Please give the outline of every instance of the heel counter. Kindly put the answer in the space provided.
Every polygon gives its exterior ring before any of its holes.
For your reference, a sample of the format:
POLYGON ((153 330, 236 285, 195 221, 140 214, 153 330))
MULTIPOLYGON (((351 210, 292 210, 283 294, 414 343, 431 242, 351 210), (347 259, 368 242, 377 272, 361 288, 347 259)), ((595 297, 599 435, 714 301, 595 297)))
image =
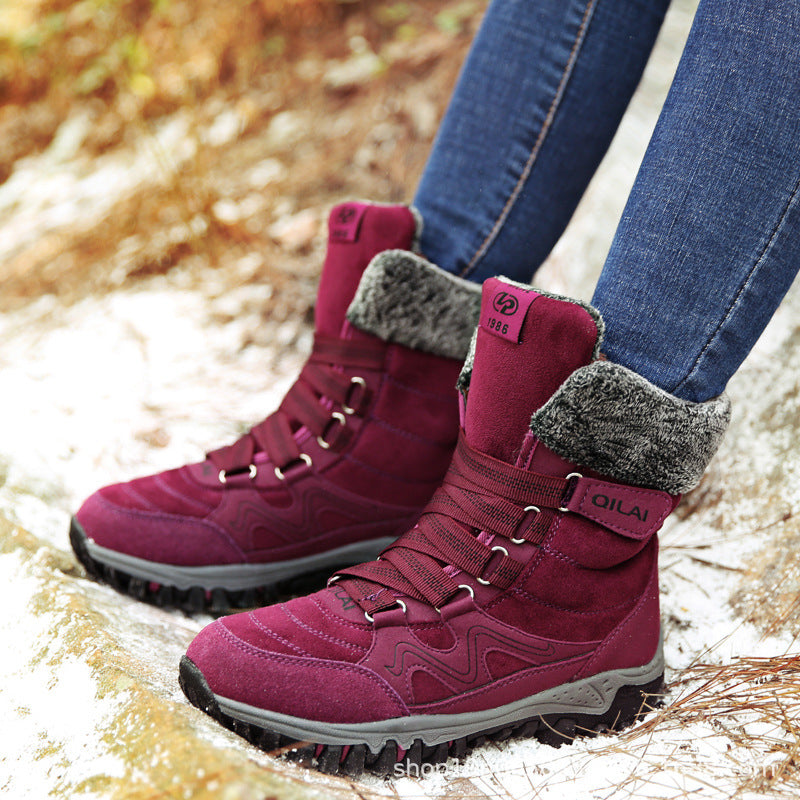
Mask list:
POLYGON ((658 577, 658 559, 656 554, 647 584, 638 602, 625 619, 610 632, 598 647, 592 657, 584 666, 575 679, 582 678, 607 671, 641 666, 650 662, 660 647, 661 631, 658 577))

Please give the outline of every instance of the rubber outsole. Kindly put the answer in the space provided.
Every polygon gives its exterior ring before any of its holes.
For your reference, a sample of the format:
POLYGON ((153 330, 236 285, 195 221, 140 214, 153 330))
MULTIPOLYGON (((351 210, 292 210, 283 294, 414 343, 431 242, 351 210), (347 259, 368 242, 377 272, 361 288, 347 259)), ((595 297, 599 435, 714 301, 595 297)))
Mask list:
POLYGON ((402 749, 394 739, 388 739, 376 753, 365 743, 354 742, 348 745, 327 745, 309 741, 298 741, 255 724, 236 719, 223 711, 200 669, 185 655, 180 662, 179 683, 190 703, 209 715, 222 725, 271 755, 284 755, 304 765, 329 774, 342 774, 357 778, 364 770, 385 777, 419 770, 424 765, 442 764, 452 758, 460 761, 474 749, 489 741, 501 741, 511 738, 535 738, 541 743, 555 747, 570 743, 580 737, 591 737, 601 733, 621 730, 637 722, 663 702, 664 684, 663 675, 643 685, 623 686, 617 692, 608 710, 600 714, 579 713, 538 715, 507 725, 479 731, 460 738, 430 746, 420 738, 415 739, 408 749, 402 749))
POLYGON ((283 597, 312 592, 323 587, 336 567, 331 567, 291 577, 262 586, 239 590, 234 590, 221 587, 210 588, 201 586, 182 588, 164 583, 142 579, 93 558, 87 544, 87 537, 79 522, 73 517, 70 526, 70 540, 74 553, 90 577, 138 600, 163 608, 176 608, 188 613, 208 613, 215 615, 272 604, 283 597))

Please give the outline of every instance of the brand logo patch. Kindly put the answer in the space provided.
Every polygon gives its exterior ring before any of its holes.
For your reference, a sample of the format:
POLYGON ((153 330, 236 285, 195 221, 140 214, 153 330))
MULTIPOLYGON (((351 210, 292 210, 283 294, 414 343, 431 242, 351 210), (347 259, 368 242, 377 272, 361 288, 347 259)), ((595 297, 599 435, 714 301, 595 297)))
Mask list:
POLYGON ((339 587, 334 589, 333 594, 341 604, 343 610, 347 610, 355 608, 356 604, 343 588, 339 587))
POLYGON ((358 241, 359 231, 361 221, 366 211, 366 206, 355 204, 348 204, 335 209, 331 216, 329 223, 330 242, 351 243, 358 241))
POLYGON ((519 306, 516 298, 507 292, 503 291, 496 294, 493 300, 493 307, 496 312, 505 316, 511 316, 517 312, 519 306))
POLYGON ((520 343, 521 334, 530 306, 539 295, 535 291, 507 284, 497 279, 491 278, 485 282, 482 295, 480 325, 481 329, 495 336, 516 344, 520 343))
POLYGON ((353 221, 356 215, 355 209, 351 207, 343 207, 338 210, 337 215, 337 219, 338 223, 345 225, 353 221))

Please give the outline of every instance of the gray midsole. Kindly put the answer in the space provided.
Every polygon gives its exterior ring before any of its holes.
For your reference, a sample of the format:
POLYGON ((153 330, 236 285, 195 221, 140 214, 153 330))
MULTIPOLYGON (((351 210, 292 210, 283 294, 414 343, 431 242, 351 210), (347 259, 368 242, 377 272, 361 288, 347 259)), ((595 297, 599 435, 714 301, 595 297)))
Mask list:
POLYGON ((217 588, 235 591, 261 587, 310 572, 347 564, 353 564, 373 559, 396 539, 388 537, 355 543, 324 552, 296 559, 271 563, 219 565, 198 567, 173 565, 145 560, 102 547, 87 537, 86 545, 89 555, 96 561, 124 572, 136 578, 186 589, 197 586, 211 590, 217 588))
POLYGON ((427 745, 435 745, 496 728, 508 726, 540 715, 559 714, 585 714, 600 715, 609 710, 618 690, 625 686, 645 685, 659 678, 664 672, 663 648, 660 643, 652 662, 640 667, 609 671, 553 688, 494 709, 458 714, 418 715, 375 722, 351 724, 317 722, 268 711, 216 695, 220 709, 231 717, 295 739, 325 745, 365 744, 376 754, 390 738, 407 750, 418 737, 427 745))

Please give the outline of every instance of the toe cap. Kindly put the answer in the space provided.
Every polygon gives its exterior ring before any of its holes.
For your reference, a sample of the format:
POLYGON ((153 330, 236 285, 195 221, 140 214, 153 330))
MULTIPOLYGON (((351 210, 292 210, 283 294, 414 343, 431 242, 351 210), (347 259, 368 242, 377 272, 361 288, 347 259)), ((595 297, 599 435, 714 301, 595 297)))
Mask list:
POLYGON ((257 646, 232 632, 242 621, 236 619, 247 615, 238 614, 215 622, 205 628, 190 645, 187 655, 203 674, 211 690, 217 695, 262 709, 302 719, 334 723, 359 723, 376 721, 408 715, 408 709, 393 689, 374 672, 358 664, 340 660, 289 654, 269 648, 265 639, 262 646, 257 646))
POLYGON ((243 560, 243 552, 223 528, 211 521, 152 508, 137 507, 132 503, 123 505, 109 498, 117 496, 124 484, 107 488, 116 490, 113 494, 104 488, 96 492, 85 501, 75 516, 87 537, 99 546, 121 553, 154 562, 188 566, 198 566, 236 563, 243 560))

